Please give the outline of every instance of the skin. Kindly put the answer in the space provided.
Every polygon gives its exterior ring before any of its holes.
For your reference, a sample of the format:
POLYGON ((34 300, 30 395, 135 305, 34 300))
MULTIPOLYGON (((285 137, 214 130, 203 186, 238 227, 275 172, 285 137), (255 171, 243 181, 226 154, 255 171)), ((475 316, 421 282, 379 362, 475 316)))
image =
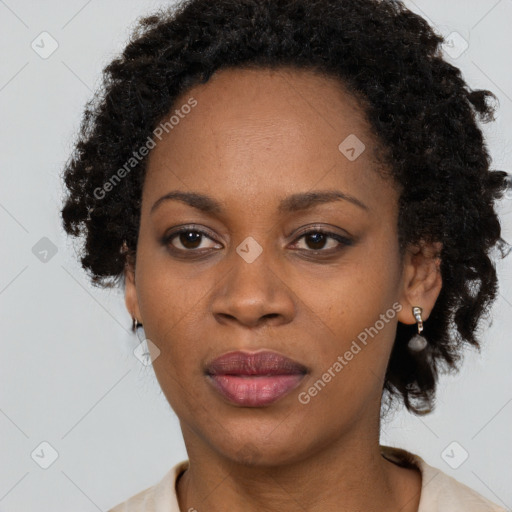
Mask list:
POLYGON ((176 101, 177 109, 192 96, 199 102, 150 152, 143 191, 136 267, 126 266, 125 298, 128 311, 144 325, 146 335, 161 351, 152 364, 162 390, 179 419, 190 462, 189 468, 176 483, 181 510, 308 511, 417 511, 421 487, 421 473, 384 460, 379 451, 379 410, 385 372, 398 323, 415 324, 411 306, 422 306, 424 322, 428 318, 442 287, 436 244, 409 247, 402 260, 399 253, 397 227, 399 191, 395 185, 378 174, 379 165, 371 156, 376 143, 359 103, 336 80, 309 71, 282 68, 278 70, 233 69, 218 71, 207 83, 191 88, 176 101), (209 385, 203 371, 205 364, 225 352, 239 349, 256 350, 264 348, 277 351, 305 365, 310 370, 297 389, 268 406, 251 408, 230 404, 209 385), (307 405, 297 400, 351 345, 352 341, 398 301, 403 307, 368 343, 307 405), (344 199, 315 205, 303 211, 278 212, 278 203, 289 195, 316 190, 337 190, 359 199, 367 209, 344 199), (222 203, 222 212, 206 213, 178 200, 163 201, 151 214, 151 207, 161 196, 173 190, 203 193, 222 203), (346 158, 337 147, 351 133, 365 143, 366 150, 353 162, 346 158), (210 233, 191 242, 179 235, 166 243, 161 239, 175 227, 192 225, 210 233), (235 251, 249 235, 259 243, 263 252, 250 264, 235 251), (302 233, 324 228, 353 241, 347 246, 329 237, 323 242, 302 233))

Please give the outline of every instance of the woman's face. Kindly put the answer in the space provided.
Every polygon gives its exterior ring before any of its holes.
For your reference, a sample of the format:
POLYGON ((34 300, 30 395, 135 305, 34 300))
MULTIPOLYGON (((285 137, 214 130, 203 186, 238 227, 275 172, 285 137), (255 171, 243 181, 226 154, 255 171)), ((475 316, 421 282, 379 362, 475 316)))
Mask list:
POLYGON ((207 83, 192 88, 176 102, 177 118, 149 155, 143 192, 135 278, 127 271, 126 302, 131 314, 144 324, 146 336, 161 351, 152 364, 164 393, 180 420, 188 452, 202 449, 236 461, 248 456, 248 444, 258 450, 252 456, 265 463, 299 460, 340 439, 378 429, 379 407, 385 372, 398 320, 414 323, 407 296, 408 274, 399 256, 397 232, 397 189, 378 175, 372 156, 375 143, 357 103, 333 80, 306 71, 232 70, 219 71, 207 83), (217 356, 236 350, 279 352, 304 366, 308 373, 295 378, 295 388, 269 404, 250 405, 246 387, 240 390, 246 401, 236 403, 218 391, 204 369, 217 356), (192 205, 184 198, 157 201, 170 192, 208 196, 192 205), (186 233, 168 237, 183 227, 186 233))

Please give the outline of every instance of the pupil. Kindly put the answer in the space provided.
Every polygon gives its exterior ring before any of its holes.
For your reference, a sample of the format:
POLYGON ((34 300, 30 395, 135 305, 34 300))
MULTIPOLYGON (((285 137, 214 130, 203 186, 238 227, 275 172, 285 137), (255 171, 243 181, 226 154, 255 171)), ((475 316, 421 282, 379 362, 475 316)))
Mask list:
POLYGON ((309 240, 313 239, 313 245, 318 244, 320 244, 320 247, 313 247, 313 249, 319 249, 323 247, 324 245, 325 239, 325 235, 322 233, 317 233, 309 235, 308 234, 309 240))
POLYGON ((188 248, 195 248, 195 243, 197 246, 197 243, 201 236, 201 234, 197 232, 191 231, 187 232, 180 235, 180 241, 183 245, 184 246, 188 248), (190 245, 191 243, 192 247, 190 245))

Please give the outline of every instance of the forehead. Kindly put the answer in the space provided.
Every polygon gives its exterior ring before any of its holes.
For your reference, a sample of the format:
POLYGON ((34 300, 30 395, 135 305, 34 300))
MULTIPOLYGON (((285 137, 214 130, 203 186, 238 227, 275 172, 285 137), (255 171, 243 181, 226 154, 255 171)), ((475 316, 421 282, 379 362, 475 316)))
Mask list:
POLYGON ((172 129, 163 135, 149 155, 144 195, 153 197, 169 188, 202 190, 214 196, 216 191, 227 200, 229 195, 242 195, 246 198, 268 195, 282 196, 315 188, 343 188, 354 195, 382 191, 382 181, 375 171, 379 165, 372 156, 376 141, 370 130, 362 107, 355 97, 348 93, 338 80, 309 70, 279 69, 226 69, 216 72, 207 83, 194 86, 178 98, 169 117, 193 98, 197 104, 191 109, 185 109, 172 129))
MULTIPOLYGON (((222 69, 213 74, 208 83, 196 85, 183 95, 181 100, 191 95, 200 96, 203 101, 202 110, 205 115, 217 113, 217 109, 222 109, 226 117, 236 112, 238 118, 240 109, 253 111, 257 109, 267 114, 273 111, 281 116, 285 113, 295 115, 295 119, 319 117, 329 125, 334 118, 340 117, 336 108, 342 107, 346 117, 353 117, 352 122, 360 122, 364 126, 365 122, 361 106, 353 95, 349 94, 344 84, 337 79, 312 70, 284 67, 275 69, 263 68, 232 68, 222 69)), ((336 125, 331 125, 331 129, 336 129, 336 125)))

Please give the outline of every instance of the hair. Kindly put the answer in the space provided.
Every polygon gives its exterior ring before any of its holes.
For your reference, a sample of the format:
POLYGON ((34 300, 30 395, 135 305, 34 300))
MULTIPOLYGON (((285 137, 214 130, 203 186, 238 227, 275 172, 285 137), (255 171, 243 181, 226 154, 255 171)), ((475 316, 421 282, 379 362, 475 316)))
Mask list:
POLYGON ((62 173, 68 194, 61 212, 65 232, 81 240, 81 263, 95 286, 112 287, 124 281, 124 270, 129 261, 134 265, 139 226, 141 198, 147 157, 133 157, 176 105, 176 100, 193 85, 206 83, 214 72, 226 68, 286 68, 311 70, 337 79, 341 86, 359 99, 373 134, 385 150, 378 154, 400 192, 398 227, 400 255, 410 243, 442 242, 440 269, 443 285, 423 332, 429 342, 428 349, 414 354, 407 345, 417 326, 399 323, 382 390, 392 402, 401 397, 408 411, 422 415, 432 410, 439 372, 457 371, 463 345, 481 348, 477 334, 480 318, 487 314, 497 294, 497 275, 490 253, 496 247, 506 256, 495 204, 505 192, 507 172, 490 169, 490 158, 478 121, 494 120, 496 95, 487 90, 471 90, 465 82, 459 69, 442 59, 442 39, 423 18, 408 9, 398 0, 188 0, 139 19, 123 52, 104 68, 102 85, 86 105, 72 153, 62 173), (129 172, 115 174, 130 162, 129 172), (112 183, 108 194, 105 183, 112 183))

